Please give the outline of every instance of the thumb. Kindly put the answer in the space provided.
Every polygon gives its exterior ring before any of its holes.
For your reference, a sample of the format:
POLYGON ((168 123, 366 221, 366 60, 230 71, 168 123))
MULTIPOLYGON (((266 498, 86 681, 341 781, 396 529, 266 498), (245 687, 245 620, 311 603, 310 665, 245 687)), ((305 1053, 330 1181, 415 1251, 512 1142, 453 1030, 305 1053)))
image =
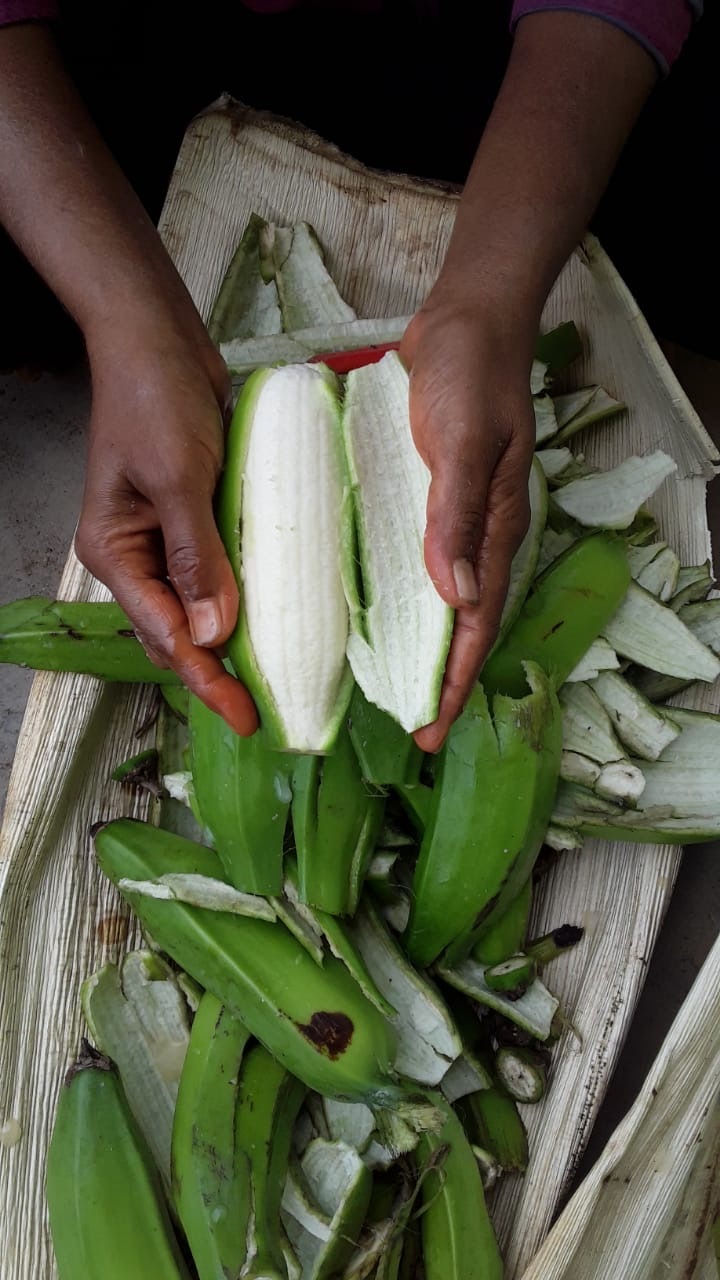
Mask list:
POLYGON ((425 535, 425 561, 429 574, 442 598, 454 608, 477 604, 479 599, 477 571, 477 557, 483 534, 489 478, 486 468, 475 452, 474 456, 442 457, 433 469, 427 504, 427 519, 425 535))
POLYGON ((237 620, 239 597, 237 584, 216 526, 210 495, 196 493, 190 500, 176 496, 174 504, 159 512, 164 540, 168 577, 185 609, 193 642, 197 645, 210 648, 222 645, 232 633, 237 620))

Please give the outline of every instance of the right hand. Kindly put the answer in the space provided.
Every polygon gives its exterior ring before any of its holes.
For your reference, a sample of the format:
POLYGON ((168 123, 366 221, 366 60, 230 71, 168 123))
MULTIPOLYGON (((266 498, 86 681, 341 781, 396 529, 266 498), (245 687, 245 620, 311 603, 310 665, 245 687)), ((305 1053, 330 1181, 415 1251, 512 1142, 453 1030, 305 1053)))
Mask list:
POLYGON ((447 287, 441 279, 431 296, 410 323, 399 352, 410 372, 410 423, 415 444, 431 474, 423 552, 428 572, 440 596, 455 610, 453 637, 446 665, 437 719, 415 732, 415 740, 423 751, 437 752, 465 705, 482 666, 496 638, 506 596, 512 560, 529 522, 528 478, 535 444, 535 427, 529 388, 529 375, 536 327, 535 316, 503 318, 498 306, 485 300, 480 289, 466 297, 454 280, 447 287))
POLYGON ((149 314, 115 326, 112 333, 88 341, 93 393, 88 461, 82 511, 75 539, 75 550, 82 563, 108 587, 129 618, 150 658, 159 666, 173 668, 185 685, 242 736, 251 735, 257 728, 258 716, 248 691, 226 671, 218 653, 234 629, 238 610, 238 588, 214 520, 213 497, 223 458, 224 427, 230 407, 230 386, 226 366, 198 320, 180 322, 149 314))

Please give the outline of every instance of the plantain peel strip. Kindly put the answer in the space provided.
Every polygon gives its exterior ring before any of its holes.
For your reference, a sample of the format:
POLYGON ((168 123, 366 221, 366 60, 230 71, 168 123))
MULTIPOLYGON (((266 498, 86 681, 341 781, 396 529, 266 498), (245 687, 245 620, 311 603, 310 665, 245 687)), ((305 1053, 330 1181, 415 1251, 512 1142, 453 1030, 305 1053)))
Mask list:
POLYGON ((404 941, 414 965, 426 968, 451 945, 468 951, 481 931, 501 916, 528 880, 548 826, 560 767, 562 728, 560 709, 550 681, 536 664, 527 663, 526 673, 530 691, 523 699, 496 696, 491 710, 483 687, 477 685, 462 716, 451 729, 435 783, 431 819, 422 842, 413 884, 411 914, 404 941))

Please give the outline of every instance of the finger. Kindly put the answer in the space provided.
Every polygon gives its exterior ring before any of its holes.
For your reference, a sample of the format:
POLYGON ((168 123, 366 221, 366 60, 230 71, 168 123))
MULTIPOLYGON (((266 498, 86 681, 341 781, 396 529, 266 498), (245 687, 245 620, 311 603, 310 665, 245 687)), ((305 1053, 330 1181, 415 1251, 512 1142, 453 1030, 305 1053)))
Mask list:
POLYGON ((479 589, 475 567, 483 526, 488 485, 487 465, 482 457, 476 454, 468 441, 467 448, 445 454, 433 470, 427 501, 427 517, 424 544, 425 561, 428 572, 442 598, 454 608, 476 604, 479 598, 479 589))
POLYGON ((431 474, 427 501, 424 552, 428 572, 442 598, 454 608, 476 604, 479 598, 476 562, 485 520, 485 510, 491 478, 512 434, 512 420, 488 420, 478 412, 478 388, 470 381, 456 378, 449 382, 444 368, 431 382, 419 380, 415 371, 411 374, 410 411, 414 440, 431 474))
POLYGON ((493 476, 488 496, 486 516, 477 562, 477 570, 482 610, 493 632, 493 640, 499 626, 507 595, 512 561, 527 531, 530 520, 529 477, 533 454, 533 437, 528 432, 514 437, 502 457, 493 476))
POLYGON ((136 626, 134 630, 135 637, 142 646, 147 656, 152 663, 160 669, 169 669, 169 662, 156 650, 152 646, 140 632, 136 626))
POLYGON ((89 570, 110 589, 114 597, 129 616, 139 640, 156 666, 173 668, 184 684, 210 708, 220 714, 235 732, 243 736, 251 735, 258 726, 257 712, 247 690, 227 672, 217 654, 193 643, 186 614, 180 601, 171 588, 157 577, 163 568, 153 531, 146 531, 109 545, 102 535, 102 524, 95 523, 92 512, 86 509, 75 540, 79 557, 89 570))
POLYGON ((234 629, 237 619, 239 597, 237 584, 216 526, 210 492, 180 492, 174 487, 171 502, 165 494, 157 506, 163 534, 168 577, 184 608, 193 642, 198 646, 216 648, 224 644, 234 629))
POLYGON ((532 454, 522 439, 516 438, 507 449, 493 477, 488 495, 486 517, 476 564, 481 602, 475 607, 457 609, 436 722, 416 732, 415 739, 422 750, 434 752, 440 749, 452 725, 464 708, 471 690, 496 639, 506 597, 512 560, 523 538, 529 520, 528 475, 532 454))
POLYGON ((244 686, 226 671, 217 653, 193 643, 184 609, 172 590, 163 582, 152 579, 130 579, 121 573, 107 575, 115 579, 109 583, 115 597, 131 618, 149 651, 160 656, 161 661, 175 670, 183 683, 211 709, 219 714, 240 736, 250 736, 258 726, 257 713, 251 698, 244 686))
POLYGON ((467 334, 457 333, 458 342, 445 351, 443 345, 447 335, 434 340, 430 351, 423 342, 423 324, 415 317, 404 334, 399 353, 410 373, 409 400, 411 430, 417 450, 431 473, 427 502, 424 547, 426 567, 441 597, 454 608, 478 602, 478 588, 474 568, 483 525, 485 505, 490 478, 508 437, 482 410, 484 402, 475 372, 476 362, 457 357, 467 334))
POLYGON ((485 619, 482 605, 458 609, 456 613, 452 639, 445 670, 437 718, 432 724, 423 727, 414 734, 414 739, 421 751, 434 753, 440 750, 452 725, 464 708, 483 661, 493 642, 494 632, 485 619))

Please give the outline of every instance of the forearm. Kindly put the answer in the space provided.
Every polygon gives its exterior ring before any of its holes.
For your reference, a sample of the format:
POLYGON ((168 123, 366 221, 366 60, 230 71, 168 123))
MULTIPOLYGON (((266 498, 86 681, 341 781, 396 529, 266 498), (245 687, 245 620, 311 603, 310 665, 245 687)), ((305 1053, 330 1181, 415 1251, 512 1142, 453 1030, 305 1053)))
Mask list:
POLYGON ((658 75, 652 59, 635 40, 601 20, 572 13, 560 12, 527 16, 519 24, 506 76, 480 143, 459 207, 454 233, 439 284, 442 297, 489 300, 513 324, 526 328, 536 323, 550 287, 575 244, 582 235, 603 192, 624 143, 658 75))
POLYGON ((191 325, 196 322, 190 300, 150 219, 101 139, 63 67, 48 29, 34 23, 0 28, 0 221, 80 326, 90 344, 100 334, 123 325, 129 332, 136 321, 141 328, 151 324, 159 309, 176 305, 191 325))

